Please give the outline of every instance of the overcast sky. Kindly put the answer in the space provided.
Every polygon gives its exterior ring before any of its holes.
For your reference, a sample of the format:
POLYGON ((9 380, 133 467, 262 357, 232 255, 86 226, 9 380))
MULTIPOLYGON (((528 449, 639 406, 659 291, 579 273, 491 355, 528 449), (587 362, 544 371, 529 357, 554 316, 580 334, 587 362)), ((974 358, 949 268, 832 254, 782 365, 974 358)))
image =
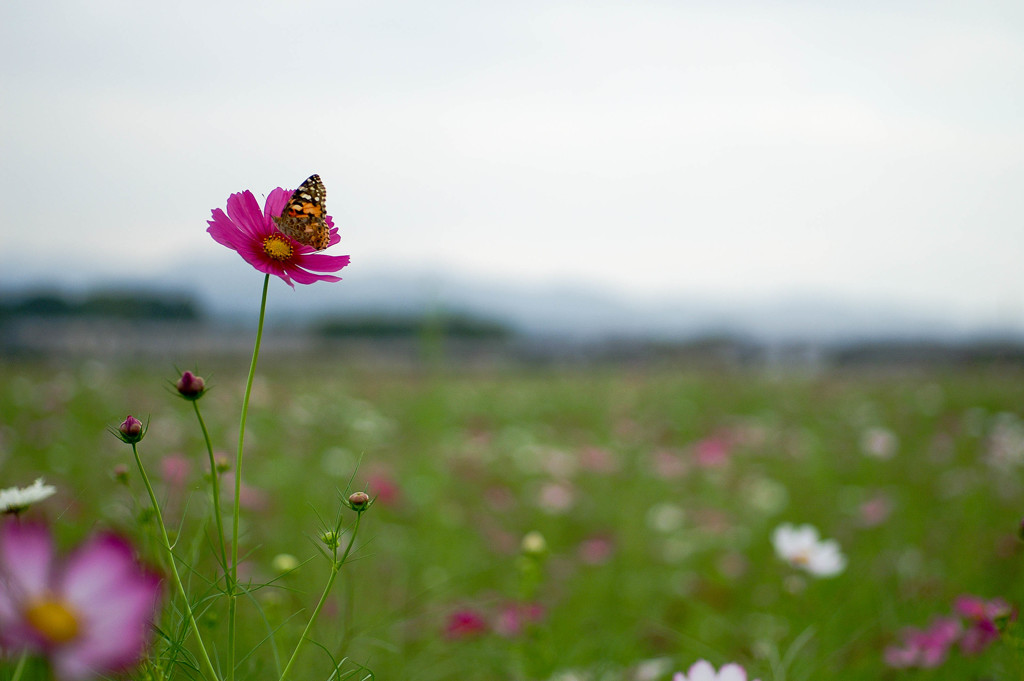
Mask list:
POLYGON ((903 302, 945 311, 960 319, 998 319, 1024 327, 1024 2, 859 0, 672 1, 342 2, 204 2, 140 3, 133 0, 5 0, 0 7, 0 237, 0 284, 37 273, 133 276, 177 263, 192 277, 191 262, 242 263, 204 233, 209 213, 235 191, 293 187, 314 171, 322 176, 343 243, 330 252, 353 255, 346 279, 389 268, 449 272, 501 281, 582 283, 629 295, 675 295, 754 299, 796 293, 903 302))

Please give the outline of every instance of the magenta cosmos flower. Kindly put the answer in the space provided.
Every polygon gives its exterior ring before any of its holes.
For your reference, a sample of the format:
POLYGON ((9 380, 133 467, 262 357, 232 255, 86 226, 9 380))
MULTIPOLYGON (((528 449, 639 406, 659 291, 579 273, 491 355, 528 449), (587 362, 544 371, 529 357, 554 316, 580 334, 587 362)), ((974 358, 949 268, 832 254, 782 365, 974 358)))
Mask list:
POLYGON ((77 681, 127 669, 138 661, 148 642, 151 622, 155 616, 160 592, 158 575, 140 567, 134 559, 130 545, 121 538, 103 533, 84 543, 62 563, 56 562, 50 531, 42 525, 8 522, 0 526, 0 647, 16 655, 22 651, 45 656, 50 662, 54 676, 63 681, 77 681))
MULTIPOLYGON (((270 192, 262 210, 250 190, 233 194, 227 199, 227 214, 219 208, 213 209, 208 231, 215 241, 238 252, 242 258, 260 272, 277 276, 294 288, 294 283, 309 284, 319 281, 339 281, 340 277, 325 273, 337 272, 350 263, 349 255, 332 256, 316 252, 312 246, 301 244, 279 231, 272 218, 281 215, 293 192, 278 187, 270 192)), ((340 238, 331 216, 327 214, 325 221, 330 229, 329 247, 338 244, 340 238)))
POLYGON ((902 668, 913 667, 934 668, 942 665, 946 659, 950 649, 961 635, 962 629, 959 621, 954 618, 941 617, 935 619, 927 629, 906 628, 903 633, 903 645, 888 646, 884 653, 885 660, 889 667, 902 668))

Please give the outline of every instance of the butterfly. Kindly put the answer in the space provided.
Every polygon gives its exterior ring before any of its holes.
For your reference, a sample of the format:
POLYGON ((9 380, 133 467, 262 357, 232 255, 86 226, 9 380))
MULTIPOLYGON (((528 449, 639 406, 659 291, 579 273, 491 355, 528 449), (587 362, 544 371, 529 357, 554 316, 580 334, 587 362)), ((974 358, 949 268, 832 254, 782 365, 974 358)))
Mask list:
POLYGON ((326 213, 325 201, 326 197, 326 190, 320 176, 315 174, 308 178, 294 191, 280 217, 272 217, 279 231, 300 243, 308 245, 319 251, 328 248, 330 236, 329 229, 325 221, 326 213))

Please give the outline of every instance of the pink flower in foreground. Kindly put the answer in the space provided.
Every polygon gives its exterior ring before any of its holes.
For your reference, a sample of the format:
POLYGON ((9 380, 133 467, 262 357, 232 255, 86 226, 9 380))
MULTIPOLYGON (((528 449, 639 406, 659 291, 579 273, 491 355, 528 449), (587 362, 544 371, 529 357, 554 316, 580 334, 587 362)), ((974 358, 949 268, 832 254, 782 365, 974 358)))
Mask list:
MULTIPOLYGON (((227 214, 220 208, 213 209, 208 231, 215 241, 238 252, 242 258, 260 272, 277 276, 294 288, 294 283, 311 284, 317 281, 339 281, 340 277, 325 273, 336 272, 350 263, 349 255, 331 256, 316 252, 313 247, 299 243, 279 231, 272 217, 280 217, 293 192, 280 188, 270 191, 262 210, 250 190, 233 194, 227 199, 227 214)), ((324 219, 330 230, 329 247, 337 244, 341 239, 330 215, 324 219)))
POLYGON ((886 649, 884 655, 886 663, 891 667, 901 668, 910 667, 934 668, 941 665, 945 660, 950 649, 957 640, 961 632, 961 626, 958 620, 951 618, 936 618, 928 629, 924 630, 909 628, 904 631, 903 646, 891 646, 886 649))
POLYGON ((994 599, 989 601, 970 595, 964 595, 957 598, 954 603, 954 610, 960 615, 967 619, 968 627, 960 641, 960 645, 962 652, 969 655, 982 652, 992 643, 999 638, 1000 633, 996 620, 1003 618, 1013 618, 1013 611, 1009 604, 1001 599, 994 599))
POLYGON ((155 616, 160 592, 158 575, 141 568, 134 559, 132 550, 127 542, 111 534, 98 535, 81 546, 62 564, 55 561, 52 539, 48 529, 41 525, 10 522, 0 526, 0 647, 16 654, 23 650, 49 658, 55 677, 63 681, 76 681, 127 669, 139 660, 148 642, 151 621, 155 616))
POLYGON ((722 666, 717 673, 712 665, 704 659, 693 664, 685 675, 681 672, 677 672, 673 677, 673 681, 747 681, 747 675, 745 669, 736 663, 730 663, 722 666))

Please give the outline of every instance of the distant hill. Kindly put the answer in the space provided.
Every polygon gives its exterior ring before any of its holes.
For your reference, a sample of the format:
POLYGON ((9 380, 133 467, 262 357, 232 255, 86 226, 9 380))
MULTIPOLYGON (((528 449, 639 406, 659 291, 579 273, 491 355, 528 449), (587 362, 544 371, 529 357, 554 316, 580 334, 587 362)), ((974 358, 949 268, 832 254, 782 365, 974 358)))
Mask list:
MULTIPOLYGON (((441 314, 457 314, 492 322, 527 337, 549 337, 590 342, 615 339, 684 340, 713 336, 733 337, 756 343, 810 343, 835 345, 869 340, 957 342, 980 338, 1020 341, 1024 338, 1024 323, 998 325, 952 318, 946 311, 921 309, 898 301, 845 300, 822 295, 766 296, 758 300, 710 299, 685 292, 655 297, 630 297, 582 285, 562 284, 544 285, 489 281, 456 274, 388 269, 358 262, 342 271, 345 280, 337 284, 289 287, 274 279, 268 301, 268 324, 294 328, 322 319, 367 318, 375 316, 420 317, 441 314)), ((254 326, 262 278, 238 258, 190 262, 187 278, 178 270, 151 271, 145 279, 117 279, 97 274, 90 277, 58 270, 42 279, 16 266, 0 273, 0 293, 14 294, 42 285, 63 293, 83 294, 100 287, 108 290, 157 291, 158 282, 171 282, 175 291, 192 296, 199 312, 215 322, 254 326)))

